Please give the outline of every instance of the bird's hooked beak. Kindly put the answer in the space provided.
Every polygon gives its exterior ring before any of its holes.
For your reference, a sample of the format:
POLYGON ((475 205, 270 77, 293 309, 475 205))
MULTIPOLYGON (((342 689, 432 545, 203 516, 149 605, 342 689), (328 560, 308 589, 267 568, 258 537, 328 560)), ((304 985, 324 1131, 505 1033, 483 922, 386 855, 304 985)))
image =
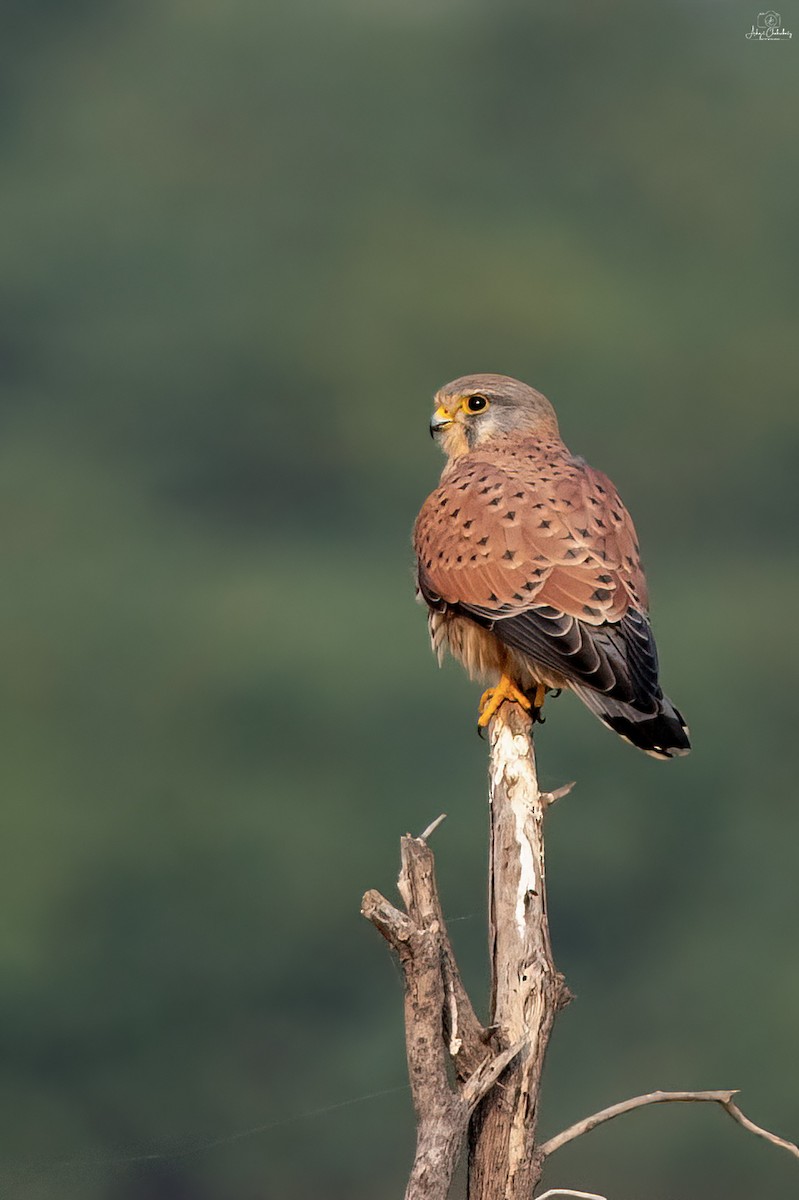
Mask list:
POLYGON ((431 437, 435 437, 436 434, 453 423, 453 417, 441 404, 435 411, 430 421, 430 431, 431 437))

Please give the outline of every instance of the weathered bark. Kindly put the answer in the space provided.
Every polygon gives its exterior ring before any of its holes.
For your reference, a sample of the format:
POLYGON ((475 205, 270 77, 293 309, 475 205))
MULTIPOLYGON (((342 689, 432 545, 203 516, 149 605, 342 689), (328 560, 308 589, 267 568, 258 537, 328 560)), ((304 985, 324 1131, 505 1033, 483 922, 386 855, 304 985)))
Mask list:
POLYGON ((417 1148, 405 1196, 407 1200, 445 1200, 464 1143, 470 1114, 520 1048, 513 1044, 496 1051, 488 1046, 487 1034, 478 1021, 461 982, 446 931, 437 892, 432 851, 423 839, 406 836, 401 841, 402 867, 398 884, 407 912, 399 911, 375 890, 365 893, 361 912, 377 927, 398 955, 404 976, 406 1048, 409 1076, 417 1120, 417 1148), (449 1061, 453 1062, 455 1079, 450 1081, 449 1061))
MULTIPOLYGON (((446 929, 436 885, 433 855, 425 839, 437 822, 420 838, 401 839, 401 869, 398 885, 406 911, 394 907, 378 891, 365 894, 361 909, 398 954, 405 984, 405 1024, 408 1070, 417 1121, 417 1146, 404 1200, 445 1200, 469 1129, 469 1200, 532 1200, 546 1159, 561 1147, 609 1120, 640 1107, 672 1101, 711 1101, 720 1105, 744 1128, 799 1158, 799 1147, 751 1122, 734 1103, 732 1091, 650 1093, 612 1106, 579 1122, 541 1144, 536 1143, 539 1096, 545 1056, 555 1017, 571 996, 553 962, 546 906, 543 824, 547 805, 570 789, 570 784, 554 793, 539 792, 529 718, 516 704, 504 703, 490 724, 490 819, 489 909, 492 986, 490 1025, 482 1027, 462 983, 446 929)), ((592 1193, 554 1187, 540 1198, 559 1195, 601 1200, 592 1193)))
POLYGON ((489 778, 490 824, 489 912, 492 979, 491 1026, 497 1047, 523 1040, 524 1048, 503 1077, 502 1088, 489 1093, 475 1112, 470 1129, 469 1200, 530 1200, 540 1177, 543 1159, 535 1152, 539 1092, 545 1056, 556 1014, 570 996, 553 962, 547 916, 543 828, 546 799, 539 790, 529 718, 518 706, 505 704, 490 726, 491 750, 489 778))

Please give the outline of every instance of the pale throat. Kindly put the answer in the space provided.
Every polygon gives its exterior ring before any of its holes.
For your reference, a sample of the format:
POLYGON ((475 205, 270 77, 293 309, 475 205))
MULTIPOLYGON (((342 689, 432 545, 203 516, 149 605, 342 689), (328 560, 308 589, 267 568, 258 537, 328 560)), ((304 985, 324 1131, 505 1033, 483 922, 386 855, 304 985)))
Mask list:
POLYGON ((458 421, 454 421, 438 433, 437 440, 442 450, 449 460, 460 457, 469 452, 471 448, 464 425, 458 421))

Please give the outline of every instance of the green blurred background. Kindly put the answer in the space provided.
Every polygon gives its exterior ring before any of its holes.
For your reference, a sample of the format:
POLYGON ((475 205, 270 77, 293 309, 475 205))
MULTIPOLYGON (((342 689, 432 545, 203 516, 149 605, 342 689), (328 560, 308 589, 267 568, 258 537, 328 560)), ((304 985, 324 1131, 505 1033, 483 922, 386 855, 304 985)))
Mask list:
MULTIPOLYGON (((487 369, 521 376, 552 397, 568 444, 614 477, 642 533, 666 686, 691 721, 695 753, 661 765, 617 742, 570 696, 554 704, 538 742, 543 783, 579 782, 548 822, 555 954, 579 1000, 559 1020, 546 1079, 542 1127, 546 1134, 603 1105, 652 1088, 741 1087, 747 1113, 791 1138, 799 1134, 796 738, 797 201, 797 42, 748 42, 752 4, 378 0, 278 3, 196 0, 8 0, 0 49, 4 216, 0 228, 0 484, 3 513, 0 1010, 3 1197, 61 1200, 391 1200, 401 1194, 413 1144, 397 969, 357 909, 365 887, 394 888, 400 834, 449 813, 435 840, 443 895, 468 984, 485 1003, 485 748, 473 734, 477 691, 454 665, 437 672, 412 590, 409 527, 442 464, 426 433, 432 391, 451 376, 487 369)), ((602 1192, 611 1200, 735 1200, 797 1194, 796 1164, 713 1110, 671 1107, 633 1115, 553 1158, 546 1182, 602 1192)))

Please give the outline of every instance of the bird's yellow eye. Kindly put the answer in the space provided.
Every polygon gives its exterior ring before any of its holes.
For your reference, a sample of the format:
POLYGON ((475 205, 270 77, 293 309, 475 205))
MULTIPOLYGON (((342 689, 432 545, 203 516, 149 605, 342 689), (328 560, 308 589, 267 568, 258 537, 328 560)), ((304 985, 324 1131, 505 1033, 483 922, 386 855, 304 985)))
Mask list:
POLYGON ((464 399, 463 403, 463 407, 466 412, 473 414, 481 412, 485 410, 489 407, 489 402, 487 398, 480 394, 474 394, 464 399))

